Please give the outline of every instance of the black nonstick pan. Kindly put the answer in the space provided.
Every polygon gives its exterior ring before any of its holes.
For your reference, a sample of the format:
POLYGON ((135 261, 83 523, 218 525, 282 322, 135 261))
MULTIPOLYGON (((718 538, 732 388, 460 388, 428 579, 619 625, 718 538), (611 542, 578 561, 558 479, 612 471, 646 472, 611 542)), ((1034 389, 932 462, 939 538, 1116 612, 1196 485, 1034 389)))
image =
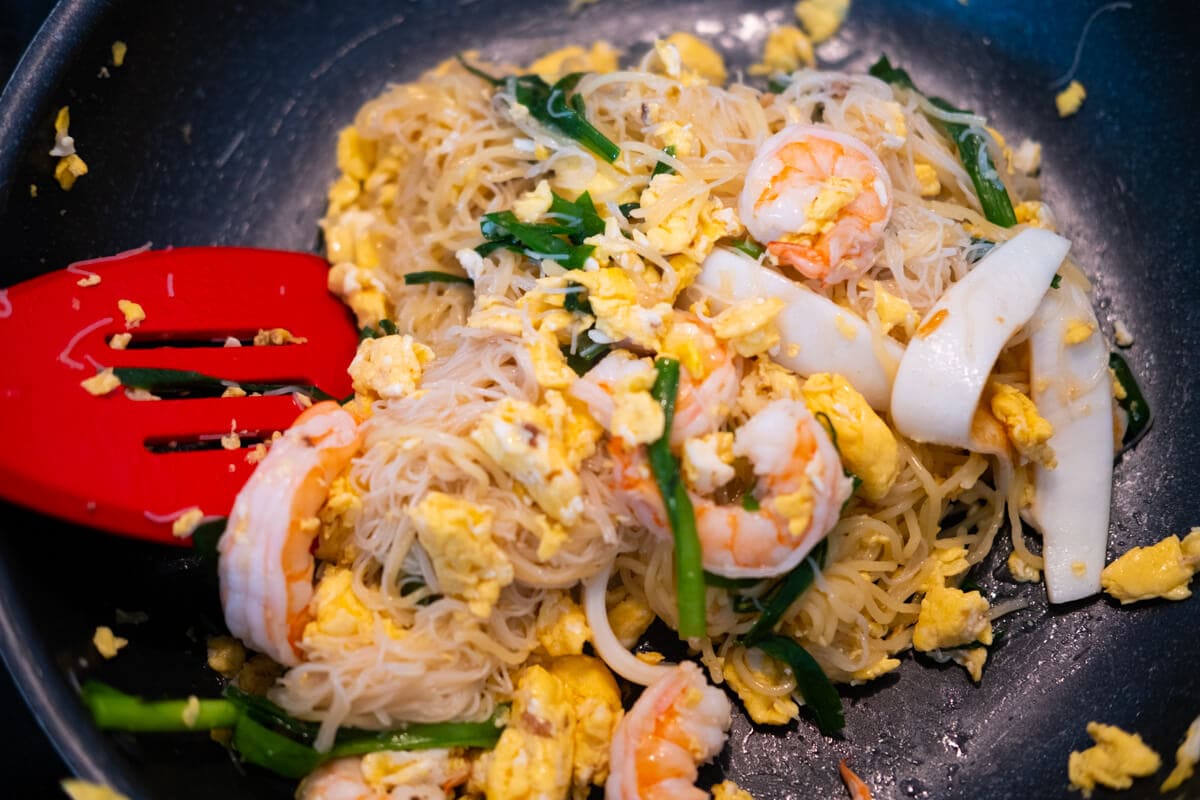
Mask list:
MULTIPOLYGON (((784 22, 791 14, 788 3, 605 0, 568 15, 566 1, 269 0, 62 0, 37 36, 0 100, 0 284, 8 285, 81 259, 144 245, 245 245, 313 251, 333 162, 334 133, 389 82, 406 80, 460 49, 520 61, 562 43, 602 38, 634 50, 673 30, 698 31, 720 42, 742 66, 757 55, 763 21, 784 22), (92 170, 68 195, 52 179, 53 112, 69 103, 73 133, 92 170), (115 39, 129 43, 126 65, 99 77, 115 39)), ((1200 234, 1194 210, 1200 187, 1195 131, 1200 128, 1200 73, 1194 64, 1200 17, 1192 2, 1137 0, 1096 17, 1080 55, 1077 75, 1089 92, 1080 114, 1060 121, 1050 84, 1071 66, 1084 25, 1099 1, 857 0, 839 40, 821 52, 827 65, 862 70, 883 51, 906 67, 926 90, 985 113, 1005 134, 1044 143, 1044 188, 1079 263, 1096 282, 1101 321, 1124 320, 1137 336, 1129 358, 1157 415, 1151 432, 1117 467, 1109 555, 1200 525, 1200 284, 1195 275, 1200 234)), ((1121 608, 1103 598, 1049 610, 1040 585, 1016 585, 997 578, 1007 550, 1002 544, 979 576, 991 597, 1029 596, 1032 606, 1010 617, 978 688, 959 670, 908 657, 898 672, 868 687, 843 690, 848 712, 844 738, 826 739, 804 720, 783 730, 755 731, 743 716, 735 719, 728 748, 704 777, 730 776, 760 798, 844 798, 836 763, 846 757, 882 798, 1067 798, 1066 755, 1090 744, 1084 726, 1095 719, 1137 731, 1169 761, 1187 725, 1200 711, 1200 606, 1196 600, 1121 608)), ((72 771, 138 798, 285 798, 292 785, 236 763, 204 734, 152 738, 102 735, 90 725, 74 689, 82 677, 97 677, 145 695, 215 694, 219 687, 204 658, 204 637, 222 626, 211 578, 188 552, 119 540, 9 506, 0 506, 0 652, 27 700, 72 771), (99 624, 112 625, 132 642, 114 661, 103 662, 89 643, 99 624)), ((1164 772, 1119 795, 1098 791, 1096 797, 1155 798, 1164 772)), ((1200 797, 1196 779, 1173 796, 1200 797)))

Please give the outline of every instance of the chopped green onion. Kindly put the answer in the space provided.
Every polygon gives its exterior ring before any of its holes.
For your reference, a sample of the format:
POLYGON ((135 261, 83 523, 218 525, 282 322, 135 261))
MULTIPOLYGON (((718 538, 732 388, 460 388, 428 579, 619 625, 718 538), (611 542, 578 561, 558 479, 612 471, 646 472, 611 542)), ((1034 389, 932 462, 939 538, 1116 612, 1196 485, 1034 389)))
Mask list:
POLYGON ((191 533, 191 540, 193 549, 200 557, 204 561, 216 562, 218 558, 218 542, 224 531, 228 521, 226 517, 221 517, 200 523, 191 533))
POLYGON ((236 705, 227 699, 200 699, 192 725, 185 723, 184 715, 190 704, 189 700, 147 701, 120 691, 103 683, 88 680, 81 688, 81 698, 90 711, 97 726, 103 729, 143 732, 174 732, 199 731, 233 726, 241 713, 236 705))
POLYGON ((405 285, 421 285, 435 283, 461 284, 473 286, 473 281, 467 277, 445 272, 431 270, 409 273, 404 276, 405 285))
POLYGON ((769 635, 755 641, 754 645, 768 655, 786 664, 791 670, 795 678, 798 690, 813 715, 819 730, 826 735, 833 735, 844 729, 845 723, 841 700, 837 690, 816 661, 801 645, 791 639, 777 635, 769 635))
POLYGON ((490 719, 476 723, 415 723, 388 731, 371 731, 347 728, 338 731, 333 747, 324 754, 311 748, 319 730, 318 724, 292 718, 281 708, 265 698, 246 693, 232 686, 226 688, 226 698, 199 700, 197 705, 190 700, 146 701, 95 681, 88 681, 82 688, 82 698, 100 728, 136 732, 181 732, 233 727, 233 746, 245 760, 288 778, 301 778, 329 759, 383 751, 462 747, 493 748, 498 740, 503 727, 500 721, 508 715, 508 706, 500 706, 490 719), (189 705, 197 711, 192 726, 183 721, 189 705))
POLYGON ((779 94, 786 90, 790 86, 790 82, 782 81, 777 78, 771 78, 767 84, 767 91, 774 94, 779 94))
POLYGON ((234 726, 232 745, 245 761, 290 779, 300 779, 312 772, 327 759, 308 745, 299 743, 262 725, 247 714, 238 717, 234 726))
POLYGON ((702 637, 707 634, 706 613, 706 596, 701 551, 693 508, 681 476, 679 460, 670 452, 669 442, 678 392, 680 373, 679 361, 669 358, 660 358, 654 363, 658 375, 650 394, 660 403, 664 413, 664 428, 662 436, 647 447, 650 465, 661 494, 675 542, 676 589, 679 617, 679 635, 683 639, 702 637))
MULTIPOLYGON (((984 134, 965 125, 933 119, 954 141, 958 150, 959 158, 971 179, 985 217, 992 223, 1005 227, 1011 227, 1017 223, 1010 197, 988 150, 984 134)), ((886 82, 919 93, 907 71, 891 64, 885 54, 869 70, 869 74, 886 82)), ((940 97, 927 96, 930 103, 943 110, 954 113, 970 113, 956 107, 940 97)))
POLYGON ((599 215, 591 198, 589 192, 585 191, 572 202, 553 192, 549 216, 563 227, 574 244, 583 244, 582 239, 603 233, 605 229, 605 222, 599 215))
POLYGON ((1122 355, 1112 351, 1109 358, 1109 366, 1117 382, 1124 391, 1125 397, 1117 401, 1126 414, 1128 423, 1122 439, 1122 449, 1131 447, 1145 434, 1152 422, 1152 415, 1150 407, 1130 367, 1122 355))
POLYGON ((757 260, 766 250, 752 239, 747 237, 730 243, 730 246, 757 260))
POLYGON ((593 314, 593 310, 587 297, 586 291, 581 286, 578 291, 572 291, 566 294, 564 298, 564 310, 571 312, 587 314, 593 314))
POLYGON ((1059 289, 1061 284, 1062 276, 1061 274, 1056 273, 1053 278, 1051 282, 1051 288, 1055 289, 1059 289))
POLYGON ((569 366, 577 375, 582 376, 592 369, 599 360, 611 350, 611 345, 605 343, 589 342, 574 353, 570 352, 570 348, 565 345, 562 349, 569 366))
POLYGON ((582 97, 569 95, 585 73, 572 73, 562 78, 552 86, 536 75, 510 76, 504 80, 505 89, 515 97, 518 103, 526 107, 532 117, 548 128, 577 141, 607 162, 613 163, 620 154, 620 148, 587 120, 582 97))
POLYGON ((761 507, 759 502, 752 492, 748 491, 742 496, 741 503, 743 509, 750 512, 754 512, 759 511, 761 507))
POLYGON ((380 330, 385 335, 397 335, 398 330, 394 322, 388 319, 381 319, 378 325, 380 330))
POLYGON ((786 612, 813 582, 815 575, 813 563, 822 564, 827 550, 827 542, 823 539, 813 550, 806 559, 790 571, 768 595, 762 614, 742 637, 743 642, 748 645, 753 645, 760 639, 771 634, 775 626, 782 618, 786 612))
MULTIPOLYGON (((659 161, 655 165, 650 177, 654 177, 663 174, 675 174, 676 170, 665 162, 659 161)), ((667 145, 662 151, 669 156, 676 157, 676 149, 675 145, 667 145)))
POLYGON ((483 71, 473 66, 467 62, 461 53, 457 53, 456 58, 463 67, 471 74, 484 80, 494 86, 500 86, 504 84, 504 79, 494 77, 483 71))
POLYGON ((633 211, 637 210, 641 207, 639 202, 630 202, 618 205, 618 209, 622 215, 628 220, 633 211))

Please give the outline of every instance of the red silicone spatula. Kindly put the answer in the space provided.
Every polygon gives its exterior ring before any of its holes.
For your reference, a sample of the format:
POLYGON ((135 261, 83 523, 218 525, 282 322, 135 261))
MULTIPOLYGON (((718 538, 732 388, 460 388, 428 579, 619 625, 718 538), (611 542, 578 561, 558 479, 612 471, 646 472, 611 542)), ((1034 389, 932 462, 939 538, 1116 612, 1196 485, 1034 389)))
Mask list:
POLYGON ((326 290, 327 262, 313 255, 239 248, 183 248, 136 252, 90 262, 37 278, 0 292, 0 497, 42 512, 118 533, 161 541, 174 541, 171 522, 184 510, 197 507, 206 515, 226 515, 236 494, 254 468, 252 444, 286 428, 303 409, 292 393, 239 397, 166 396, 158 400, 132 400, 122 388, 97 398, 80 385, 104 366, 187 370, 237 383, 314 386, 339 399, 352 391, 346 369, 356 349, 357 331, 349 311, 326 290), (253 346, 258 330, 284 328, 305 342, 273 346, 253 346), (145 319, 130 329, 118 301, 134 301, 144 309, 145 319), (239 433, 242 447, 224 450, 219 437, 232 431, 239 433), (112 348, 112 336, 128 332, 132 337, 125 350, 112 348), (78 286, 90 272, 100 277, 99 284, 78 286), (223 346, 231 336, 243 346, 223 346))

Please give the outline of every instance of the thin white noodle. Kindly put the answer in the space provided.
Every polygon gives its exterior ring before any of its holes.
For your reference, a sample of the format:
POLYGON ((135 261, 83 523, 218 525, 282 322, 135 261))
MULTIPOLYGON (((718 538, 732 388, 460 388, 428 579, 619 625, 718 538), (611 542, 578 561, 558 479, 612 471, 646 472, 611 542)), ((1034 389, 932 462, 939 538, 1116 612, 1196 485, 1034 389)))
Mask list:
POLYGON ((106 317, 90 324, 79 331, 71 337, 66 346, 58 355, 57 360, 71 368, 80 370, 84 369, 84 364, 72 358, 71 353, 77 344, 90 333, 113 322, 113 317, 106 317))

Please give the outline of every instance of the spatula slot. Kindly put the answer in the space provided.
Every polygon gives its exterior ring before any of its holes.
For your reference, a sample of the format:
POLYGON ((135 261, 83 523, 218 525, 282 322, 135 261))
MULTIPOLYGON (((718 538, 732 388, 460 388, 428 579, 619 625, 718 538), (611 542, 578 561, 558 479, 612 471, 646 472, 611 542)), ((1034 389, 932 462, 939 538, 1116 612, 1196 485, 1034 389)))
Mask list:
POLYGON ((275 431, 236 431, 237 439, 236 446, 225 446, 231 443, 230 432, 194 435, 190 436, 158 437, 147 438, 143 443, 148 452, 156 454, 188 453, 192 452, 218 450, 249 450, 260 444, 269 443, 275 431))
MULTIPOLYGON (((295 337, 289 340, 281 336, 279 341, 269 342, 255 341, 262 338, 261 334, 271 329, 257 329, 253 330, 182 332, 167 331, 142 333, 134 331, 123 349, 130 350, 147 350, 164 348, 219 349, 230 347, 276 346, 285 346, 305 343, 303 337, 295 337)), ((111 336, 108 344, 112 344, 111 336)))

